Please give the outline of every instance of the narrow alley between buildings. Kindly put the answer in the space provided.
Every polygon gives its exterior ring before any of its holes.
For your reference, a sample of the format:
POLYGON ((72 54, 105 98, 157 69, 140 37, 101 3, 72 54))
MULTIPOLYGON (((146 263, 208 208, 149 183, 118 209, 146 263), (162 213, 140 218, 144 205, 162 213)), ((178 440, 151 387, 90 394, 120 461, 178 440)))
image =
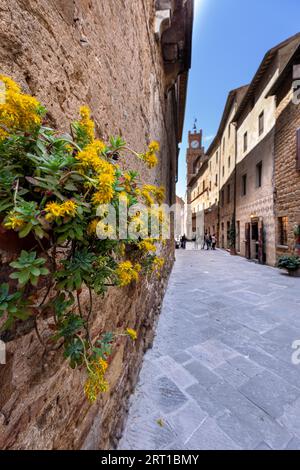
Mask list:
POLYGON ((153 348, 146 354, 137 389, 132 398, 127 423, 118 449, 175 449, 300 449, 300 382, 299 365, 294 365, 292 359, 294 341, 300 340, 300 302, 299 279, 286 276, 274 268, 259 265, 219 250, 215 252, 181 250, 176 253, 177 259, 170 280, 155 338, 153 348))

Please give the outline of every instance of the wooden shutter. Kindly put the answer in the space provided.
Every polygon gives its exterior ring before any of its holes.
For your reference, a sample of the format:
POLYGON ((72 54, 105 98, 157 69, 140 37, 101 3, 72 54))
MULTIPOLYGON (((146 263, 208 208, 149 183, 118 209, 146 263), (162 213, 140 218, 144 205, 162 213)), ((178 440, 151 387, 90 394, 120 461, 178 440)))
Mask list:
POLYGON ((300 127, 297 131, 297 147, 296 162, 297 160, 296 164, 297 170, 300 170, 300 127))

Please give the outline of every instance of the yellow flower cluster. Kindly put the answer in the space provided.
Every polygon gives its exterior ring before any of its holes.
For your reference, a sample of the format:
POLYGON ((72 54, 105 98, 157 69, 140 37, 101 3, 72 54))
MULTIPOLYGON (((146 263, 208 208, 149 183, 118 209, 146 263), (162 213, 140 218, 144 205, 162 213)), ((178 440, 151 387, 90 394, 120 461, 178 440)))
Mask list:
POLYGON ((99 140, 95 140, 81 151, 77 154, 76 158, 80 163, 83 169, 92 169, 97 175, 98 183, 96 192, 92 198, 93 205, 98 205, 110 203, 114 196, 114 190, 113 186, 115 181, 115 174, 116 170, 115 166, 100 156, 105 151, 106 147, 104 143, 99 140))
POLYGON ((145 239, 138 243, 138 247, 141 251, 146 252, 155 252, 156 250, 156 248, 152 240, 150 239, 145 239))
POLYGON ((4 225, 5 228, 10 229, 17 231, 23 228, 25 224, 25 223, 20 214, 17 214, 13 211, 9 213, 5 220, 4 225))
POLYGON ((97 223, 96 230, 96 235, 100 238, 105 237, 109 237, 113 235, 114 235, 114 229, 111 225, 107 224, 102 221, 100 221, 97 223))
POLYGON ((144 185, 141 190, 141 194, 145 202, 148 206, 154 205, 156 203, 160 205, 162 204, 165 198, 165 189, 162 187, 157 187, 153 185, 144 185))
POLYGON ((99 185, 97 191, 94 195, 92 199, 93 204, 96 205, 110 203, 114 196, 114 190, 113 185, 115 181, 115 171, 112 165, 112 170, 108 169, 109 171, 100 174, 98 178, 99 185))
POLYGON ((79 122, 80 126, 82 127, 90 142, 93 142, 95 138, 95 126, 94 122, 91 118, 91 112, 88 106, 81 106, 80 109, 80 113, 81 119, 79 122))
POLYGON ((148 210, 143 210, 136 213, 137 214, 130 218, 131 220, 131 227, 138 235, 140 237, 144 239, 148 237, 149 235, 148 215, 149 216, 148 210))
POLYGON ((39 110, 41 106, 37 99, 23 93, 18 85, 11 79, 3 75, 0 75, 0 81, 5 85, 5 96, 1 98, 0 107, 0 126, 2 126, 0 132, 0 139, 7 138, 11 131, 25 131, 23 132, 31 131, 41 125, 41 118, 39 114, 39 110))
POLYGON ((100 140, 95 140, 87 146, 81 151, 76 155, 76 158, 80 163, 83 168, 86 169, 90 168, 97 172, 102 171, 106 168, 107 169, 110 164, 100 157, 101 153, 105 151, 106 147, 105 143, 100 140))
POLYGON ((99 394, 107 391, 109 387, 107 382, 105 378, 105 374, 108 366, 107 362, 102 359, 97 360, 99 361, 94 361, 89 367, 89 373, 84 388, 85 393, 88 399, 91 403, 95 402, 99 394))
POLYGON ((151 143, 150 141, 149 147, 149 151, 155 152, 159 152, 160 150, 160 146, 158 142, 156 141, 152 141, 151 143))
POLYGON ((138 281, 139 277, 139 273, 141 270, 141 265, 137 263, 134 266, 131 261, 125 261, 120 263, 116 271, 116 273, 119 279, 120 283, 121 286, 125 286, 129 284, 133 281, 138 281))
POLYGON ((165 263, 165 260, 163 258, 155 257, 153 261, 152 268, 152 272, 156 272, 159 276, 161 271, 165 263))
POLYGON ((128 328, 126 329, 126 333, 134 342, 137 338, 137 332, 134 330, 130 328, 128 328))
POLYGON ((50 202, 46 205, 45 210, 47 212, 46 219, 49 221, 53 221, 55 218, 64 217, 68 216, 72 218, 76 216, 77 206, 77 205, 74 201, 70 200, 68 200, 61 204, 54 202, 50 202))
POLYGON ((95 220, 92 220, 88 226, 87 230, 87 234, 91 236, 93 235, 95 236, 96 234, 97 226, 99 222, 99 220, 97 219, 93 219, 95 220))
POLYGON ((158 161, 157 155, 156 154, 160 149, 159 143, 155 141, 153 141, 149 144, 148 151, 141 155, 142 160, 147 164, 150 169, 155 167, 157 165, 158 161))

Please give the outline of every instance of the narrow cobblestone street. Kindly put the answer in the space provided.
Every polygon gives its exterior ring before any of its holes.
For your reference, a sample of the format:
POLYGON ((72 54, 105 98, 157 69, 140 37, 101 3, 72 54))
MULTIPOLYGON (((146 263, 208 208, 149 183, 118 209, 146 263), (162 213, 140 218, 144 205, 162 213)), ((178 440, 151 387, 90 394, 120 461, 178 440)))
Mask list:
POLYGON ((118 449, 198 449, 300 449, 300 367, 292 364, 292 342, 300 338, 300 279, 288 277, 276 269, 251 263, 240 257, 233 257, 222 251, 187 251, 176 252, 177 259, 169 284, 157 330, 153 348, 146 354, 137 389, 132 399, 127 424, 118 449))

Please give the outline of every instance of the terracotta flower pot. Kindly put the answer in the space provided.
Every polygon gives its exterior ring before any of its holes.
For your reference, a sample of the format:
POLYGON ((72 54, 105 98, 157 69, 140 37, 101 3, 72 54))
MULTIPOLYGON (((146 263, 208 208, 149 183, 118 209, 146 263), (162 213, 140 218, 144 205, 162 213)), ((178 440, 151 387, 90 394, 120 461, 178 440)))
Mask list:
POLYGON ((298 270, 287 270, 290 277, 300 277, 300 268, 296 269, 298 270))

